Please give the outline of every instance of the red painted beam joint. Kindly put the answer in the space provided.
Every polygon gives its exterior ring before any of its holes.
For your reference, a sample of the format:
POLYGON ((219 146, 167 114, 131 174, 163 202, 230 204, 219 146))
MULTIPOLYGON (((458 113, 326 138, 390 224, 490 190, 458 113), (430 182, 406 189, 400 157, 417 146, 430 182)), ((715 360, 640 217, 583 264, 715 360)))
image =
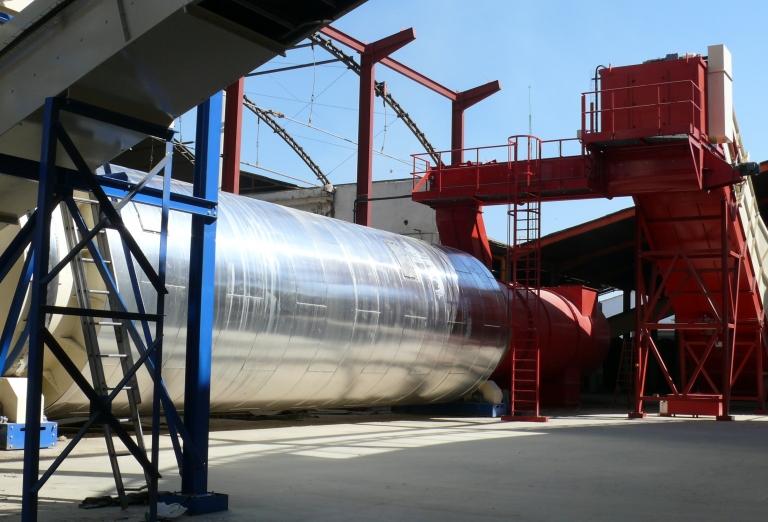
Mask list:
POLYGON ((226 96, 223 151, 222 180, 221 191, 239 195, 242 122, 242 103, 244 92, 244 78, 241 78, 226 88, 226 96))

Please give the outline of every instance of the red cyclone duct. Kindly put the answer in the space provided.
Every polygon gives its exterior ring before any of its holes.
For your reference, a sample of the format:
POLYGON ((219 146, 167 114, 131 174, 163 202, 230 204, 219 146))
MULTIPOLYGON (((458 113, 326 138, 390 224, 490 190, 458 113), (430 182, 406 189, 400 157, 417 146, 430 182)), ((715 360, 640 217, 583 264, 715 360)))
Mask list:
MULTIPOLYGON (((579 404, 580 400, 581 378, 596 370, 605 359, 610 348, 610 330, 607 320, 598 307, 596 290, 576 285, 541 289, 541 305, 537 327, 539 333, 540 359, 541 403, 559 405, 579 404)), ((511 289, 502 283, 502 287, 507 293, 507 302, 519 307, 515 312, 516 317, 536 318, 535 310, 524 310, 535 306, 535 301, 528 299, 530 290, 521 288, 516 291, 526 294, 522 299, 510 300, 511 289)), ((511 349, 490 377, 503 389, 510 389, 511 349)), ((523 346, 531 343, 513 327, 511 342, 523 346)))

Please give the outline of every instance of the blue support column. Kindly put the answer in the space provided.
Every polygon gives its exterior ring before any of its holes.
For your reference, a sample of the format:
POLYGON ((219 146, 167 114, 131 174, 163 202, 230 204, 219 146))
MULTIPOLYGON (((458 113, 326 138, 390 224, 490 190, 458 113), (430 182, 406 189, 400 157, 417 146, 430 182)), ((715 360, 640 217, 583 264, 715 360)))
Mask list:
MULTIPOLYGON (((156 313, 159 318, 156 324, 155 338, 160 341, 153 355, 154 369, 153 410, 153 421, 151 438, 152 444, 151 454, 152 464, 156 469, 160 469, 159 456, 161 409, 162 379, 162 353, 164 333, 165 294, 157 294, 156 313)), ((167 242, 172 171, 171 168, 172 162, 169 161, 163 171, 163 191, 161 213, 161 227, 158 266, 158 276, 161 282, 165 287, 167 267, 167 242)), ((157 521, 158 492, 159 482, 158 477, 153 477, 149 486, 150 501, 149 514, 149 521, 157 521)), ((166 145, 166 155, 173 153, 173 144, 170 140, 166 145)))
POLYGON ((26 416, 24 458, 22 508, 22 521, 27 522, 37 522, 38 491, 36 488, 39 477, 39 454, 41 421, 44 344, 41 331, 46 327, 44 306, 47 304, 48 286, 45 280, 49 266, 51 221, 47 216, 54 197, 54 191, 56 183, 56 171, 55 164, 57 141, 52 123, 58 121, 59 107, 50 97, 45 103, 38 195, 38 216, 32 246, 34 252, 30 314, 28 318, 30 331, 29 336, 26 416))
MULTIPOLYGON (((218 511, 227 509, 227 495, 208 495, 208 450, 212 337, 214 314, 214 293, 216 222, 211 222, 202 216, 193 216, 190 252, 188 318, 186 356, 184 423, 196 449, 203 461, 200 465, 185 445, 182 475, 182 496, 193 495, 185 504, 192 514, 218 511)), ((218 93, 198 107, 194 182, 193 195, 211 201, 218 201, 218 193, 222 108, 222 94, 218 93)))

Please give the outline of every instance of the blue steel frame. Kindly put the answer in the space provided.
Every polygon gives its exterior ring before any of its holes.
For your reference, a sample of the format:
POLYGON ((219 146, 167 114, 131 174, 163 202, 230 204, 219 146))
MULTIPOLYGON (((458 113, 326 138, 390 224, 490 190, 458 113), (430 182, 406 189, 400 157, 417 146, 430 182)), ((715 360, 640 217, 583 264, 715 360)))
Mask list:
MULTIPOLYGON (((195 460, 190 452, 185 447, 182 477, 182 494, 207 495, 208 450, 209 426, 212 334, 214 314, 213 306, 214 294, 216 221, 209 222, 203 216, 192 216, 192 236, 190 256, 189 294, 186 354, 184 423, 202 460, 201 464, 195 460)), ((222 95, 220 93, 202 104, 198 110, 196 130, 196 154, 193 196, 217 203, 218 197, 222 110, 222 95)))
POLYGON ((171 192, 170 160, 166 163, 163 190, 142 186, 162 168, 153 169, 141 183, 134 185, 116 175, 96 176, 88 167, 59 120, 62 111, 165 139, 167 160, 172 152, 172 130, 117 113, 64 98, 46 99, 40 164, 0 154, 0 172, 38 181, 38 207, 0 258, 0 282, 30 246, 0 340, 0 368, 4 372, 24 345, 25 337, 29 337, 28 371, 22 507, 22 521, 37 521, 38 491, 93 424, 108 424, 142 466, 150 479, 150 520, 156 520, 159 453, 160 410, 162 405, 181 470, 183 493, 206 499, 209 401, 213 311, 212 289, 214 273, 221 92, 198 107, 198 140, 194 192, 192 197, 171 192), (190 269, 190 287, 202 290, 190 296, 185 406, 186 416, 183 424, 167 392, 161 378, 162 338, 168 217, 170 210, 190 213, 193 217, 190 269), (60 314, 110 318, 123 322, 140 355, 135 364, 108 396, 99 396, 45 326, 48 314, 60 314), (43 475, 39 476, 39 450, 43 360, 45 345, 91 401, 91 414, 85 425, 43 475), (48 286, 56 276, 83 248, 87 248, 117 306, 116 310, 87 310, 47 305, 48 286), (111 411, 111 402, 143 364, 154 379, 152 450, 151 463, 139 449, 111 411), (161 240, 158 272, 154 270, 125 226, 111 198, 134 201, 161 207, 161 240), (138 312, 128 311, 94 241, 96 234, 105 227, 113 228, 120 234, 131 274, 138 312), (67 205, 83 240, 53 268, 49 271, 49 251, 52 213, 62 201, 67 205), (71 196, 74 190, 88 190, 98 200, 103 217, 90 231, 71 196), (158 293, 158 308, 155 314, 145 313, 132 260, 137 262, 158 293), (27 328, 10 351, 11 340, 30 281, 32 286, 27 328), (57 148, 60 143, 78 170, 63 169, 55 165, 57 148), (177 436, 184 440, 183 466, 177 436), (156 322, 154 342, 147 322, 156 322), (142 323, 143 341, 134 321, 142 323))

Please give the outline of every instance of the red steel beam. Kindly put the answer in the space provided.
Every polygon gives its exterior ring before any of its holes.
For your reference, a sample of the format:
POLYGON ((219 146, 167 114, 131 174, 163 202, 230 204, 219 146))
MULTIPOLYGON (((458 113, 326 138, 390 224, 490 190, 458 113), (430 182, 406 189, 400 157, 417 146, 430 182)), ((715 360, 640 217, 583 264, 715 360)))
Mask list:
MULTIPOLYGON (((453 101, 457 99, 457 93, 399 62, 388 57, 385 57, 378 61, 383 65, 405 76, 439 94, 453 101)), ((326 36, 333 39, 362 54, 368 45, 330 26, 327 26, 319 31, 326 36)))
POLYGON ((357 197, 355 203, 355 223, 367 226, 371 225, 371 206, 373 163, 374 90, 375 86, 375 64, 383 60, 390 54, 416 39, 415 31, 411 28, 364 46, 361 52, 358 140, 357 187, 357 197))
POLYGON ((482 85, 456 94, 456 98, 452 101, 451 154, 451 165, 457 165, 464 162, 464 114, 465 110, 500 90, 501 86, 499 81, 496 80, 482 85))
POLYGON ((242 103, 244 92, 244 78, 241 78, 226 88, 226 98, 224 132, 224 154, 222 164, 222 191, 239 195, 242 122, 242 103))

